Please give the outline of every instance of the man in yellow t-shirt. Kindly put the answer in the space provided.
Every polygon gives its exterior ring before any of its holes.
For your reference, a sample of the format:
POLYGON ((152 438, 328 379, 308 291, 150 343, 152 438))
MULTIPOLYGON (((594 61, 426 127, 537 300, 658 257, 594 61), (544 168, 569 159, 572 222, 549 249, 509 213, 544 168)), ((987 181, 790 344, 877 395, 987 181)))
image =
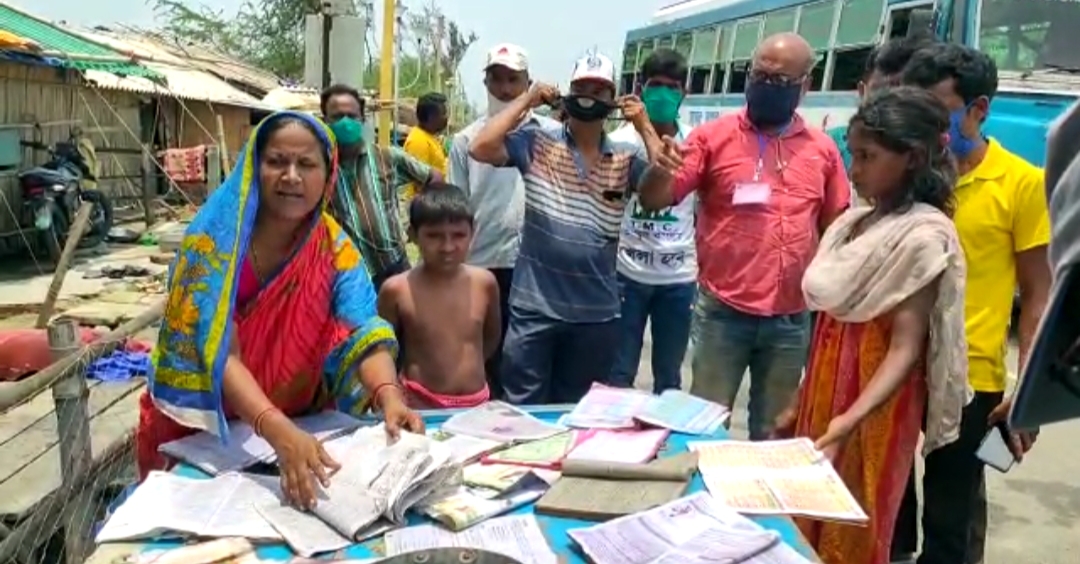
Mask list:
MULTIPOLYGON (((916 52, 903 73, 902 82, 931 90, 951 112, 950 149, 958 162, 955 221, 967 263, 965 310, 970 382, 976 394, 964 411, 959 439, 928 454, 924 473, 923 545, 918 564, 975 564, 983 561, 986 526, 986 502, 983 463, 974 455, 989 429, 991 413, 1004 401, 1007 375, 1005 360, 1015 288, 1020 288, 1019 365, 1025 362, 1048 296, 1050 280, 1047 252, 1050 231, 1042 171, 980 133, 998 86, 997 67, 987 54, 956 44, 936 44, 916 52)), ((905 543, 898 531, 907 509, 902 508, 895 543, 905 543)), ((905 504, 915 495, 912 481, 905 504)), ((1031 436, 1023 436, 1025 448, 1030 445, 1031 436)))
MULTIPOLYGON (((418 126, 412 128, 405 140, 403 150, 414 158, 436 170, 445 177, 447 173, 447 155, 439 136, 446 130, 448 123, 448 116, 447 99, 443 94, 434 92, 422 95, 417 102, 416 111, 418 126)), ((410 184, 405 191, 406 201, 410 201, 416 192, 415 186, 410 184)))

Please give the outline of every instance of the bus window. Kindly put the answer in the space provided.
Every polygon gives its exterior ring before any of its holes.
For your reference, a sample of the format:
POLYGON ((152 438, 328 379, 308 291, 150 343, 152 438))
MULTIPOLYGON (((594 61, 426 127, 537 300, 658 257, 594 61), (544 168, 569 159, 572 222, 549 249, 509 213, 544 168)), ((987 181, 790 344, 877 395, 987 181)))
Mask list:
MULTIPOLYGON (((933 10, 933 1, 914 6, 890 10, 887 23, 888 27, 885 34, 886 40, 902 37, 909 35, 909 29, 912 22, 912 13, 918 11, 933 10)), ((928 34, 933 31, 927 30, 928 34)))
POLYGON ((768 37, 778 33, 795 31, 796 8, 788 9, 767 13, 765 16, 765 22, 763 28, 762 37, 768 37))
POLYGON ((693 45, 689 62, 690 74, 687 89, 690 94, 704 94, 709 88, 709 81, 711 77, 717 50, 717 42, 719 37, 717 28, 710 28, 695 31, 693 35, 693 45))
POLYGON ((797 31, 815 50, 820 52, 825 51, 830 47, 829 43, 832 31, 833 19, 835 11, 835 6, 833 0, 827 0, 820 2, 803 5, 797 31))
POLYGON ((992 57, 1000 70, 1017 71, 1028 71, 1050 68, 1070 70, 1080 70, 1080 41, 1076 33, 1074 23, 1080 19, 1080 2, 1057 0, 982 0, 978 48, 992 57))
POLYGON ((750 61, 746 60, 732 62, 731 71, 730 85, 728 89, 728 93, 744 93, 750 66, 750 61))
POLYGON ((712 76, 712 81, 710 92, 714 94, 722 94, 725 90, 725 84, 728 77, 729 64, 732 58, 732 54, 735 35, 735 24, 728 23, 720 26, 720 36, 717 43, 717 49, 712 76))
POLYGON ((815 65, 811 71, 811 91, 821 91, 824 85, 825 65, 824 61, 819 60, 815 65))
POLYGON ((663 36, 657 39, 656 49, 672 49, 674 45, 674 36, 663 36))
POLYGON ((724 91, 724 85, 728 69, 728 63, 718 63, 713 67, 712 82, 710 92, 714 94, 722 94, 724 91))
POLYGON ((738 22, 735 27, 735 35, 731 53, 732 59, 749 59, 752 55, 760 40, 761 22, 760 18, 738 22))
MULTIPOLYGON (((653 39, 647 39, 641 43, 637 61, 642 62, 648 58, 655 49, 653 39)), ((635 64, 635 73, 640 65, 635 64)))
POLYGON ((883 0, 847 0, 841 3, 842 8, 835 38, 834 46, 838 48, 859 45, 871 45, 877 42, 884 5, 883 0))
POLYGON ((623 54, 622 68, 620 76, 620 92, 625 95, 633 93, 635 84, 637 70, 639 66, 637 58, 639 46, 639 43, 628 43, 623 54))
POLYGON ((676 38, 674 44, 674 50, 687 58, 690 58, 693 41, 693 37, 691 33, 681 33, 676 38))
POLYGON ((867 47, 834 52, 834 64, 832 80, 828 90, 835 91, 854 91, 862 78, 866 62, 872 50, 872 47, 867 47))

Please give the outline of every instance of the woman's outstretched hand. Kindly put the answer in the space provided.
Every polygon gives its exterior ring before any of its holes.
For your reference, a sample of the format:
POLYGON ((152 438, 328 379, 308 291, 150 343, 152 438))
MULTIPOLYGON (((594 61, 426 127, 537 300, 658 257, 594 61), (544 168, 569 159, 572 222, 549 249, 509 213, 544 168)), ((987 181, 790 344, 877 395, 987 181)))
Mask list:
POLYGON ((408 407, 400 390, 395 387, 387 387, 379 391, 379 395, 376 399, 384 415, 386 431, 390 437, 396 439, 402 429, 403 430, 419 434, 425 434, 425 428, 423 420, 418 413, 408 407))
POLYGON ((845 414, 841 414, 832 419, 829 424, 825 434, 818 438, 814 445, 816 449, 822 452, 828 460, 833 461, 836 459, 840 448, 854 430, 856 422, 845 414))
POLYGON ((318 487, 329 487, 330 476, 340 468, 339 464, 328 454, 319 440, 299 428, 282 413, 274 413, 263 422, 264 436, 276 452, 281 476, 281 490, 287 501, 295 507, 310 511, 316 504, 318 487))

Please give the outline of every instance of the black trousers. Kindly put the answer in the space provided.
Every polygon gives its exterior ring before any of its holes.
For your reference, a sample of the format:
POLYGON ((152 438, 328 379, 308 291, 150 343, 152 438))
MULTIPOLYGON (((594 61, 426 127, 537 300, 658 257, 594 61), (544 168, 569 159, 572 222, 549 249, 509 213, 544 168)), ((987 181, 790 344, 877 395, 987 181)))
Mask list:
MULTIPOLYGON (((977 564, 983 561, 987 522, 984 465, 976 456, 979 445, 989 429, 987 421, 989 414, 1003 400, 1003 393, 977 392, 963 413, 959 438, 954 442, 930 453, 925 459, 923 482, 922 550, 917 564, 977 564)), ((915 472, 913 467, 895 525, 892 553, 894 557, 918 552, 918 501, 916 491, 915 472)))
POLYGON ((485 363, 486 376, 492 399, 501 399, 504 394, 500 374, 500 368, 502 360, 502 349, 506 334, 510 315, 508 302, 513 276, 513 268, 493 268, 488 270, 494 275, 497 282, 500 294, 500 304, 501 326, 499 343, 494 354, 485 363))

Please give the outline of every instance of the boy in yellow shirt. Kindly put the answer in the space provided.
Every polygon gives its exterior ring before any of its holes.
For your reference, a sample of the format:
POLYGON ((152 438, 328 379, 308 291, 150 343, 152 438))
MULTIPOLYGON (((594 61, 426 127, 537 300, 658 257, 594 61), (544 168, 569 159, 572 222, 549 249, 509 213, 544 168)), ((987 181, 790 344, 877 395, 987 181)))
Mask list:
MULTIPOLYGON (((448 123, 448 115, 447 98, 441 93, 433 92, 422 95, 417 102, 416 111, 418 126, 412 128, 405 140, 404 147, 405 152, 421 162, 440 172, 445 177, 447 170, 447 154, 439 137, 446 130, 448 123)), ((415 187, 410 184, 405 191, 405 198, 407 202, 411 201, 416 192, 415 187)))
MULTIPOLYGON (((956 44, 935 44, 916 53, 904 70, 902 82, 931 90, 951 112, 950 151, 957 159, 959 178, 955 192, 956 208, 954 219, 967 264, 965 308, 969 380, 975 394, 964 412, 958 439, 928 454, 925 461, 923 512, 923 546, 917 564, 976 564, 983 561, 987 514, 983 463, 974 455, 988 430, 991 413, 1003 402, 1006 385, 1005 357, 1014 291, 1020 286, 1019 365, 1023 367, 1048 297, 1050 276, 1047 253, 1050 231, 1042 170, 1009 151, 980 132, 998 86, 997 65, 987 54, 956 44)), ((914 483, 910 483, 905 505, 914 503, 914 483)), ((906 543, 898 533, 893 543, 906 543)), ((898 527, 905 518, 902 507, 898 527)))

